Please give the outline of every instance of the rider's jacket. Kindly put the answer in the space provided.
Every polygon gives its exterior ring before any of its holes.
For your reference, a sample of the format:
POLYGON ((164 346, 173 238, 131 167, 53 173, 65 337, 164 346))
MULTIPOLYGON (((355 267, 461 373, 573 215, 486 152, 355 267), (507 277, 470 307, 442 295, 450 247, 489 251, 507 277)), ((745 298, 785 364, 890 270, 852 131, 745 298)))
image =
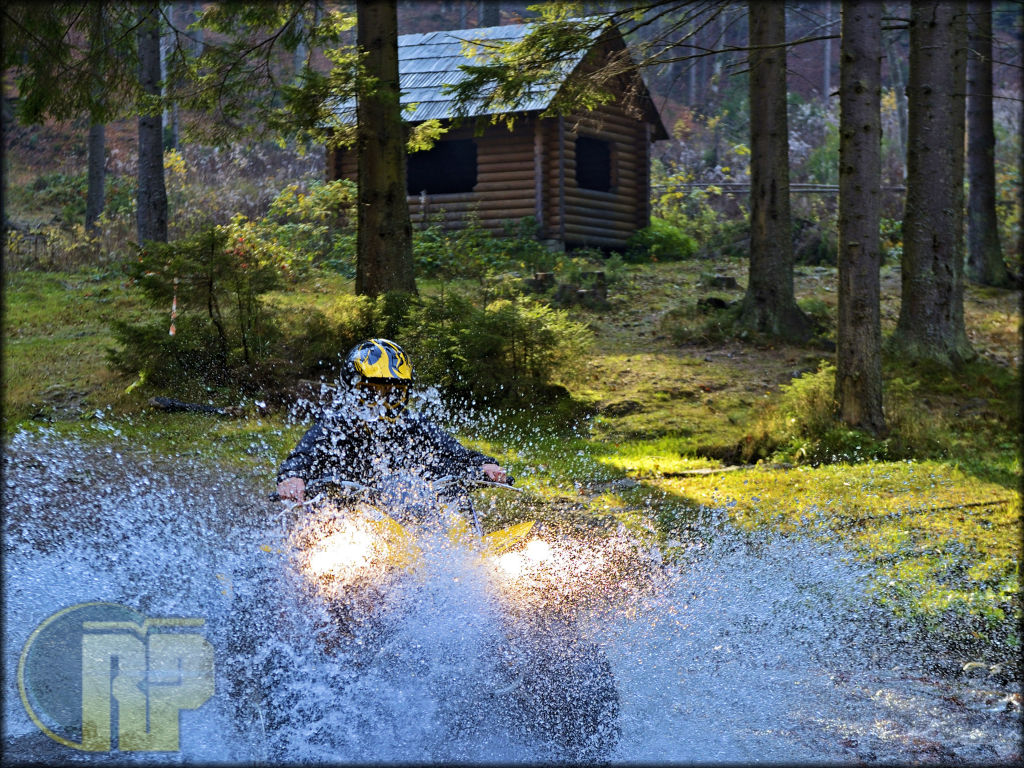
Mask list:
POLYGON ((398 470, 410 471, 429 480, 448 475, 477 476, 482 463, 498 463, 494 458, 469 449, 424 416, 407 411, 394 422, 365 420, 345 412, 327 411, 319 417, 280 466, 277 476, 278 483, 287 478, 300 476, 307 484, 314 480, 354 481, 373 486, 390 473, 398 470))

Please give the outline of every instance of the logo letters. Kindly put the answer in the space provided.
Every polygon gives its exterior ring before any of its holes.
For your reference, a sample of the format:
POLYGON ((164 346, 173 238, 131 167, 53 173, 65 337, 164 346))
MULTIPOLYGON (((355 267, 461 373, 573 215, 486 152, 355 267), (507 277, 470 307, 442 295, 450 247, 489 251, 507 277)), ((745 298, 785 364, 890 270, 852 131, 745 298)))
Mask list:
MULTIPOLYGON (((27 712, 44 733, 60 743, 85 751, 111 751, 115 731, 119 751, 176 751, 180 749, 179 712, 200 707, 214 694, 214 649, 202 635, 178 629, 203 626, 203 619, 156 618, 137 621, 134 611, 110 604, 83 604, 55 615, 66 618, 60 623, 45 622, 27 643, 19 669, 19 684, 27 712), (49 626, 47 640, 58 635, 80 646, 80 668, 73 672, 80 674, 80 742, 54 731, 40 716, 64 711, 50 696, 29 694, 54 689, 46 684, 46 643, 40 643, 34 657, 29 653, 35 639, 49 626), (79 615, 88 617, 74 623, 67 615, 82 607, 79 615)), ((78 730, 66 716, 60 724, 69 735, 78 730)), ((79 691, 68 690, 65 700, 79 691)))

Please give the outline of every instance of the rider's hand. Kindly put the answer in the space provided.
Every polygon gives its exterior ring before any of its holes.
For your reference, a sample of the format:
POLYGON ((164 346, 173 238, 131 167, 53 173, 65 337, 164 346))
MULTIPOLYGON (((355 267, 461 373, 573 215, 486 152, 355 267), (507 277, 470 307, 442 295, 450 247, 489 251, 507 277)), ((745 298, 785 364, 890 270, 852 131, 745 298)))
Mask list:
POLYGON ((304 500, 305 483, 303 479, 299 477, 291 477, 280 482, 277 487, 278 496, 283 500, 291 500, 299 502, 304 500))
POLYGON ((506 471, 496 464, 490 463, 485 463, 481 467, 486 478, 492 482, 505 484, 507 481, 507 475, 506 471))

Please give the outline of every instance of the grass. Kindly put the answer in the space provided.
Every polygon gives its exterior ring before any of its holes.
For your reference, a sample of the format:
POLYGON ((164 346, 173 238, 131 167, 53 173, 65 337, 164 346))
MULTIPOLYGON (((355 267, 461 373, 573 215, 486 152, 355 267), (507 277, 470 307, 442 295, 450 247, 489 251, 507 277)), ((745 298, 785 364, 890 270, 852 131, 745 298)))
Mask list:
MULTIPOLYGON (((573 308, 574 317, 589 322, 597 340, 579 375, 561 383, 595 415, 575 432, 541 412, 493 414, 461 431, 468 443, 501 458, 526 494, 489 494, 493 525, 534 515, 551 527, 625 525, 640 534, 668 537, 703 505, 723 506, 734 526, 841 541, 855 557, 871 566, 874 598, 898 614, 914 617, 934 635, 990 643, 993 648, 1014 643, 1020 555, 1019 357, 1020 319, 1013 293, 969 288, 965 315, 980 360, 958 373, 886 361, 887 390, 901 395, 889 414, 914 435, 919 453, 914 461, 875 461, 770 469, 765 465, 723 471, 739 445, 782 398, 782 386, 832 357, 822 349, 734 339, 677 341, 661 322, 680 306, 703 295, 698 285, 708 263, 695 261, 627 267, 606 311, 573 308)), ((101 444, 113 430, 162 457, 197 455, 271 486, 274 468, 303 431, 282 413, 238 419, 153 411, 145 403, 154 392, 108 370, 105 361, 114 317, 169 322, 169 310, 152 309, 113 273, 89 271, 74 273, 8 272, 4 289, 4 431, 46 428, 101 444)), ((351 281, 326 273, 270 298, 278 307, 314 307, 330 314, 351 291, 351 281)), ((835 269, 805 267, 797 277, 797 295, 817 312, 835 311, 835 269)), ((883 326, 890 331, 896 319, 898 271, 884 269, 883 326)), ((731 259, 715 265, 715 271, 745 282, 744 263, 731 259)), ((715 290, 715 294, 734 301, 742 292, 715 290)))
MULTIPOLYGON (((1021 533, 1021 500, 1012 488, 983 480, 946 463, 905 461, 783 469, 754 468, 747 471, 654 480, 657 486, 689 503, 724 508, 733 524, 744 529, 770 528, 784 535, 802 534, 828 540, 839 540, 860 560, 872 565, 870 592, 898 615, 911 616, 962 644, 983 639, 1003 647, 1019 645, 1012 616, 1019 611, 1019 562, 1021 533)), ((664 521, 666 536, 686 519, 664 521)))
POLYGON ((60 273, 13 272, 5 274, 3 367, 4 379, 4 429, 37 414, 61 412, 62 407, 77 406, 81 409, 102 408, 110 404, 120 407, 139 407, 139 398, 123 398, 125 382, 106 368, 106 350, 115 344, 109 323, 116 318, 141 318, 154 313, 143 304, 138 296, 111 274, 102 272, 60 273))

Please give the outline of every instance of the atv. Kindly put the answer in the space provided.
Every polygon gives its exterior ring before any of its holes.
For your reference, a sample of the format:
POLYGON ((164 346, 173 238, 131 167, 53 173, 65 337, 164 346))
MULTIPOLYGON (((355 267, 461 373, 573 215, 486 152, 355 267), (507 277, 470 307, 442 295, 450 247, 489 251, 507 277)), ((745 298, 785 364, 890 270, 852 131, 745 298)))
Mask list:
MULTIPOLYGON (((416 609, 417 600, 395 601, 394 595, 427 588, 439 565, 460 557, 472 562, 499 614, 500 631, 478 650, 486 673, 473 676, 473 711, 483 711, 512 737, 531 743, 552 759, 578 761, 605 760, 618 741, 619 698, 611 668, 602 648, 584 637, 568 613, 553 608, 540 594, 558 575, 544 572, 546 544, 532 519, 485 534, 473 506, 470 490, 496 486, 517 491, 513 486, 454 476, 429 481, 411 476, 395 477, 378 488, 346 481, 319 481, 307 486, 308 500, 282 508, 283 544, 263 547, 264 565, 276 564, 243 581, 250 587, 233 619, 231 698, 243 727, 273 741, 273 733, 287 727, 299 702, 280 684, 296 661, 288 646, 313 641, 324 658, 343 659, 349 680, 390 652, 398 663, 408 663, 416 649, 394 647, 395 628, 409 619, 402 612, 416 609), (282 627, 270 650, 256 647, 265 627, 282 627), (287 609, 279 604, 284 591, 294 598, 287 609), (295 605, 304 615, 296 622, 295 605)), ((465 710, 451 717, 454 730, 472 733, 465 710)), ((450 694, 438 692, 439 712, 443 713, 450 694)))

